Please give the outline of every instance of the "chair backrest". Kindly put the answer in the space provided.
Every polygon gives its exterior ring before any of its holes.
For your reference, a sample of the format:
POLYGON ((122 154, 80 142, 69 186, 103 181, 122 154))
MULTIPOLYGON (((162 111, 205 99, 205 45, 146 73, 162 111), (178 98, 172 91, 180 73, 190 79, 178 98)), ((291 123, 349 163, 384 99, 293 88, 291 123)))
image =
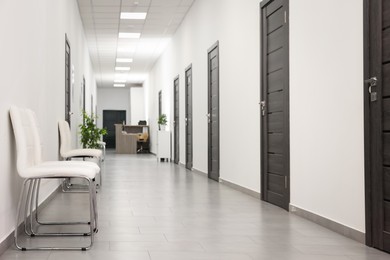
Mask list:
POLYGON ((27 116, 29 117, 31 124, 31 132, 33 136, 34 140, 34 147, 35 151, 34 153, 35 161, 37 164, 42 162, 42 153, 43 147, 40 136, 40 128, 39 126, 37 117, 35 112, 30 109, 26 109, 27 116))
POLYGON ((59 121, 60 142, 60 153, 62 157, 65 157, 65 153, 71 150, 71 134, 69 125, 67 121, 63 120, 59 121))
POLYGON ((10 115, 14 133, 16 145, 17 155, 17 169, 20 176, 24 178, 29 177, 24 174, 26 169, 35 165, 39 163, 37 160, 36 152, 38 148, 37 143, 34 137, 34 132, 31 117, 27 109, 12 106, 10 109, 10 115))

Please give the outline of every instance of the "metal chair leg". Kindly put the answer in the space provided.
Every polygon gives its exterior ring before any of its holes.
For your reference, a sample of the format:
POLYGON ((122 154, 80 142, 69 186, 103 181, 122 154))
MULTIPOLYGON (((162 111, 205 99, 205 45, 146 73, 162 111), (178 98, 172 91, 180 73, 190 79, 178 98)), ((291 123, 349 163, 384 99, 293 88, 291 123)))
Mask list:
POLYGON ((90 222, 88 221, 70 222, 56 222, 50 221, 44 222, 40 220, 39 219, 39 211, 38 207, 39 197, 40 186, 41 180, 37 180, 37 190, 35 196, 36 196, 35 203, 36 207, 35 214, 35 222, 40 225, 81 225, 90 224, 90 222))
MULTIPOLYGON (((97 232, 97 219, 96 196, 96 188, 94 184, 95 180, 91 180, 85 177, 89 185, 89 193, 90 215, 90 236, 90 244, 85 247, 29 247, 29 248, 21 246, 18 241, 18 227, 20 216, 24 217, 25 230, 27 230, 26 226, 29 224, 27 214, 30 213, 30 223, 33 219, 32 215, 33 213, 32 211, 35 200, 38 198, 35 193, 38 192, 39 180, 37 179, 26 179, 23 184, 21 191, 17 209, 16 224, 14 235, 16 248, 17 248, 23 251, 32 250, 80 250, 85 251, 91 248, 94 242, 94 233, 97 232), (26 194, 27 184, 29 183, 28 189, 26 194), (25 207, 21 207, 24 202, 25 207)), ((68 236, 68 233, 49 233, 47 234, 40 234, 43 236, 53 236, 55 235, 68 236)), ((31 224, 31 228, 33 232, 33 227, 31 224)), ((36 236, 36 234, 33 234, 32 237, 36 236)), ((72 235, 76 235, 73 232, 72 235)), ((84 236, 86 234, 80 234, 84 236)))
POLYGON ((25 187, 27 182, 29 182, 29 180, 27 179, 25 180, 24 180, 22 188, 20 194, 18 203, 16 220, 15 224, 14 239, 15 245, 19 250, 23 250, 23 249, 18 243, 19 224, 19 221, 21 213, 22 206, 23 200, 25 193, 25 187))
POLYGON ((30 199, 30 205, 31 203, 30 210, 30 232, 31 236, 87 236, 92 235, 88 232, 78 233, 71 232, 67 233, 61 232, 39 232, 36 230, 34 230, 34 224, 37 224, 41 226, 50 225, 52 226, 57 225, 90 225, 90 222, 86 221, 82 222, 43 222, 39 221, 38 216, 38 211, 39 193, 40 181, 42 180, 34 180, 33 188, 32 191, 32 195, 30 199), (35 201, 35 214, 34 213, 32 209, 35 201))

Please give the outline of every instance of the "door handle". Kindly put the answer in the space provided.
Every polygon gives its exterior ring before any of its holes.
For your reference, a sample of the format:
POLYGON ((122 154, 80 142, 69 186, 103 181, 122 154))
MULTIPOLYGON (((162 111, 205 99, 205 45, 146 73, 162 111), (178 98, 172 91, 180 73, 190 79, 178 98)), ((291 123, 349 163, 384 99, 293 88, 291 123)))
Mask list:
POLYGON ((368 83, 370 88, 371 87, 378 85, 377 84, 377 77, 372 77, 369 79, 365 80, 365 83, 368 83))
POLYGON ((206 114, 206 115, 208 118, 208 123, 211 123, 210 113, 206 114))
POLYGON ((260 104, 262 116, 265 116, 266 102, 265 100, 264 100, 260 102, 260 104))
POLYGON ((368 83, 368 91, 370 95, 370 101, 372 102, 377 100, 377 92, 372 90, 372 86, 373 87, 377 86, 377 77, 371 77, 371 78, 364 81, 367 85, 368 83))

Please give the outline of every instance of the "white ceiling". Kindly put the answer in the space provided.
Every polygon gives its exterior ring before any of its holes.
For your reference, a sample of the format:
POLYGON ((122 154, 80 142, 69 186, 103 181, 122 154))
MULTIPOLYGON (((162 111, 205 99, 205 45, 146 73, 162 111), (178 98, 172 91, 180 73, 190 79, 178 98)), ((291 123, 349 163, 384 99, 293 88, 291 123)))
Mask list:
POLYGON ((84 27, 86 37, 98 87, 113 87, 114 79, 119 76, 127 79, 127 86, 142 83, 145 79, 147 74, 157 59, 168 44, 170 39, 177 30, 192 4, 196 0, 78 0, 80 12, 84 27), (120 12, 147 12, 147 16, 145 20, 120 20, 120 12), (137 33, 141 33, 140 39, 118 39, 119 32, 137 33), (131 67, 131 71, 122 73, 114 71, 116 66, 129 66, 131 67), (116 57, 121 58, 133 58, 133 62, 129 64, 120 63, 116 63, 116 57), (119 48, 128 48, 133 49, 130 53, 124 54, 116 50, 119 48))

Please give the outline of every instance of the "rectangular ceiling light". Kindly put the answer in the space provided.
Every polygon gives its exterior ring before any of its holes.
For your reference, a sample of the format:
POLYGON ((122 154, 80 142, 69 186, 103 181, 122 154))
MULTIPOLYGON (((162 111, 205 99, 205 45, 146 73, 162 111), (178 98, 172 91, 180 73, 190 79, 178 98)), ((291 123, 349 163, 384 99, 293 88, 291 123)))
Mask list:
POLYGON ((134 49, 136 48, 118 48, 117 51, 123 53, 130 53, 136 50, 134 49))
POLYGON ((119 32, 119 38, 122 39, 136 39, 140 38, 140 35, 142 34, 138 33, 129 33, 119 32))
POLYGON ((125 87, 125 84, 115 84, 112 86, 117 87, 125 87))
POLYGON ((114 83, 126 83, 127 80, 125 79, 116 79, 115 78, 114 83))
POLYGON ((145 12, 121 12, 120 19, 134 19, 141 20, 146 19, 146 17, 147 13, 145 12))
POLYGON ((115 70, 120 71, 130 71, 130 67, 115 67, 115 70))
POLYGON ((116 58, 116 62, 119 63, 129 63, 133 62, 133 59, 131 58, 116 58))

